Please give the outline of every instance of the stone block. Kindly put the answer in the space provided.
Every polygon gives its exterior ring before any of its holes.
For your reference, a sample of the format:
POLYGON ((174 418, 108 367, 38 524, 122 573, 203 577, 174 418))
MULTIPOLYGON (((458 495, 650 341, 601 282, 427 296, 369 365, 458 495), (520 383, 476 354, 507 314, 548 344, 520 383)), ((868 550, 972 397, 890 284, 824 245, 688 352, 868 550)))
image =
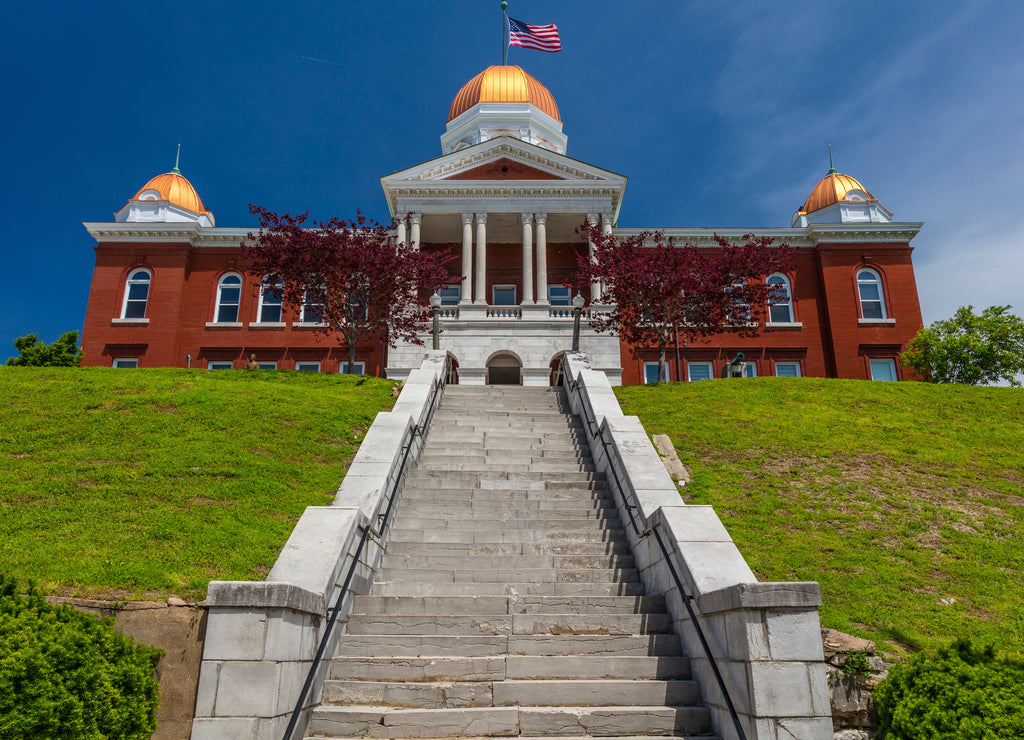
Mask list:
POLYGON ((271 661, 232 661, 222 663, 220 667, 215 706, 215 715, 219 717, 270 717, 276 715, 277 700, 280 677, 279 664, 271 661))
MULTIPOLYGON (((732 542, 732 538, 711 506, 683 504, 677 493, 680 505, 663 508, 667 509, 661 513, 655 512, 650 519, 651 526, 660 526, 667 527, 669 535, 666 539, 678 542, 732 542)), ((671 546, 671 542, 666 541, 666 546, 671 546)))
POLYGON ((214 716, 214 711, 220 663, 212 660, 202 661, 199 677, 194 714, 195 717, 210 717, 214 716))
POLYGON ((785 718, 777 721, 776 733, 773 739, 782 740, 833 740, 835 736, 831 720, 827 717, 816 717, 812 718, 785 718))
POLYGON ((742 608, 792 608, 801 609, 816 608, 821 605, 820 586, 815 582, 745 582, 702 593, 699 598, 700 608, 703 613, 742 608))
MULTIPOLYGON (((364 525, 366 520, 356 510, 333 507, 308 507, 294 529, 268 576, 268 580, 290 583, 316 594, 321 594, 326 601, 339 575, 340 561, 356 535, 357 525, 364 525)), ((315 612, 324 613, 325 604, 321 604, 315 612)))
POLYGON ((224 718, 198 717, 192 722, 191 740, 257 740, 256 733, 257 719, 253 717, 239 718, 224 718))
POLYGON ((207 629, 203 657, 204 661, 213 661, 260 660, 263 656, 266 625, 266 612, 262 609, 251 609, 213 606, 209 608, 207 629))
MULTIPOLYGON (((755 582, 756 578, 737 548, 732 542, 678 542, 678 559, 675 566, 680 567, 693 596, 699 598, 702 594, 738 584, 749 584, 755 582)), ((707 613, 702 606, 701 611, 707 613)))
POLYGON ((809 607, 802 609, 768 609, 763 611, 768 634, 770 652, 772 660, 824 661, 824 656, 820 633, 820 626, 817 608, 809 607))
POLYGON ((321 620, 317 619, 315 628, 313 615, 284 609, 268 610, 264 656, 264 660, 279 661, 293 661, 310 659, 315 648, 311 647, 319 636, 319 624, 321 620))
POLYGON ((815 700, 806 665, 801 662, 790 663, 775 661, 769 662, 753 662, 749 664, 755 714, 759 717, 815 717, 815 700))

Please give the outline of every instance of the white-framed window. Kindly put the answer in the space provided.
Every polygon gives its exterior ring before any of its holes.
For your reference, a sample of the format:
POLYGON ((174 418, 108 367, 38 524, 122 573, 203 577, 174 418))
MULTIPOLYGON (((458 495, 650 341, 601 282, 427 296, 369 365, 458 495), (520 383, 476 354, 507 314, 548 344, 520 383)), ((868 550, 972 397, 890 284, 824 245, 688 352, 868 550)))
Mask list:
POLYGON ((233 369, 234 365, 233 361, 208 361, 208 370, 229 370, 233 369))
POLYGON ((492 305, 499 306, 512 306, 517 305, 516 300, 516 285, 492 285, 492 305))
POLYGON ((871 376, 871 380, 880 381, 898 381, 895 362, 894 358, 871 358, 869 361, 871 376))
MULTIPOLYGON (((653 383, 658 382, 658 378, 659 362, 644 362, 643 368, 644 370, 644 383, 653 383)), ((660 380, 663 382, 668 382, 669 378, 669 367, 667 362, 666 362, 662 379, 660 380)))
POLYGON ((217 300, 214 319, 215 323, 238 323, 242 284, 242 277, 236 273, 227 273, 218 280, 217 300))
POLYGON ((857 272, 857 281, 861 319, 886 319, 887 315, 884 300, 881 276, 877 271, 869 268, 863 268, 857 272))
POLYGON ((801 366, 799 361, 775 361, 775 375, 778 377, 801 377, 801 366))
POLYGON ((740 297, 735 298, 732 302, 732 307, 730 311, 730 318, 734 321, 745 321, 749 322, 751 319, 751 306, 742 299, 742 292, 747 288, 747 281, 741 279, 735 281, 730 287, 728 293, 737 293, 740 297))
POLYGON ((714 378, 713 367, 713 363, 709 361, 687 361, 687 380, 692 381, 710 380, 714 378))
POLYGON ((261 284, 257 319, 258 323, 265 323, 274 324, 282 322, 284 281, 282 279, 273 285, 264 280, 261 284))
POLYGON ((295 363, 295 368, 297 371, 308 372, 320 372, 320 361, 299 361, 295 363))
POLYGON ((121 315, 121 319, 145 319, 151 280, 151 275, 148 269, 140 268, 132 271, 127 278, 121 315))
POLYGON ((770 286, 776 288, 780 295, 769 301, 769 323, 793 323, 794 319, 793 315, 792 296, 789 279, 781 274, 773 274, 767 278, 766 283, 770 286))
POLYGON ((548 285, 548 301, 551 306, 571 306, 571 290, 565 286, 559 285, 548 285))
POLYGON ((277 361, 260 361, 258 363, 259 369, 264 370, 277 370, 277 361))
POLYGON ((454 306, 460 304, 462 293, 461 284, 455 284, 443 287, 438 290, 442 306, 454 306))
POLYGON ((755 360, 746 360, 745 363, 744 376, 748 378, 752 378, 757 377, 757 365, 755 360))
POLYGON ((129 368, 133 369, 138 367, 139 362, 138 358, 114 358, 112 361, 112 368, 129 368))
MULTIPOLYGON (((359 375, 365 375, 365 362, 361 361, 353 362, 353 370, 352 374, 359 375)), ((339 373, 344 374, 348 374, 348 361, 344 359, 339 361, 339 373)))
POLYGON ((300 315, 300 322, 316 324, 322 323, 324 319, 324 304, 317 301, 316 297, 310 295, 308 290, 304 292, 302 307, 300 315))

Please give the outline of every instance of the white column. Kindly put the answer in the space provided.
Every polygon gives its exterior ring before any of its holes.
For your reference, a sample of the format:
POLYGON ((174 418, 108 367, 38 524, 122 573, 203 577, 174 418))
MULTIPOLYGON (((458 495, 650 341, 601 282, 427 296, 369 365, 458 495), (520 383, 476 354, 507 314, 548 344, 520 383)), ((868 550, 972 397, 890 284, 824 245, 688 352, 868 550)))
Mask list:
POLYGON ((406 223, 407 213, 400 213, 396 215, 397 223, 397 231, 396 240, 399 244, 406 245, 406 223))
POLYGON ((476 213, 476 239, 477 243, 476 264, 476 278, 475 303, 487 305, 489 302, 486 290, 486 227, 487 213, 476 213))
POLYGON ((536 248, 537 258, 536 262, 537 282, 537 304, 548 305, 548 285, 546 245, 546 220, 547 214, 535 214, 536 230, 536 248))
POLYGON ((420 247, 420 231, 422 215, 421 213, 410 213, 411 235, 411 246, 414 251, 418 251, 420 247))
POLYGON ((534 304, 533 250, 532 238, 533 224, 533 215, 528 213, 522 213, 522 220, 523 229, 522 250, 523 272, 523 304, 534 304))
POLYGON ((473 228, 474 213, 462 213, 463 232, 462 257, 462 273, 463 281, 461 287, 461 303, 472 303, 473 271, 473 258, 472 252, 473 240, 473 228))
MULTIPOLYGON (((603 213, 601 217, 602 221, 602 233, 607 236, 610 236, 613 232, 613 217, 611 213, 603 213)), ((602 282, 599 287, 599 295, 603 297, 604 293, 604 286, 602 282)))
MULTIPOLYGON (((599 300, 601 295, 601 289, 599 283, 591 283, 591 301, 599 300)), ((588 239, 588 252, 591 263, 595 262, 595 244, 592 239, 588 239)), ((589 226, 593 226, 597 224, 598 218, 598 214, 587 214, 587 222, 589 226)))

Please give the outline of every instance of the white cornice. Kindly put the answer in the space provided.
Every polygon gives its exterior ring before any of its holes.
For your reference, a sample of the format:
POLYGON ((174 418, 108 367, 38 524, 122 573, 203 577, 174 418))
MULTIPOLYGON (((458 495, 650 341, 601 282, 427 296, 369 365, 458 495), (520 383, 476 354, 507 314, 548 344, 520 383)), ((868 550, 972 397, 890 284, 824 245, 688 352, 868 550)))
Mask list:
POLYGON ((104 223, 88 222, 83 224, 97 242, 170 243, 185 243, 197 247, 228 247, 237 246, 256 230, 251 229, 224 227, 204 227, 188 223, 104 223))
POLYGON ((794 247, 813 247, 824 242, 834 242, 909 243, 920 231, 924 222, 843 225, 839 224, 814 224, 801 228, 693 228, 689 227, 665 228, 615 228, 614 235, 625 237, 649 231, 660 231, 667 237, 679 243, 706 247, 717 246, 713 235, 717 234, 735 243, 748 234, 771 237, 775 244, 786 243, 794 247))

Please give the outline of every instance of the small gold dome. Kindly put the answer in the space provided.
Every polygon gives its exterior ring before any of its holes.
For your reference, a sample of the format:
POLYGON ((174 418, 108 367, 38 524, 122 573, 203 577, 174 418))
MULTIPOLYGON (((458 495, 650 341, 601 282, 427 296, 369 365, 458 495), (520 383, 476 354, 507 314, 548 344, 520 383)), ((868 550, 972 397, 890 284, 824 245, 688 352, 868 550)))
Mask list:
POLYGON ((141 201, 164 200, 191 212, 200 215, 209 213, 203 204, 197 192, 188 179, 176 172, 171 172, 158 175, 147 182, 136 194, 132 199, 141 201))
POLYGON ((449 122, 479 103, 529 103, 561 123, 555 100, 546 87, 518 66, 504 66, 492 65, 466 83, 454 98, 449 113, 449 122))
POLYGON ((815 187, 797 214, 804 215, 827 207, 841 201, 856 201, 860 202, 876 200, 857 179, 847 175, 839 173, 834 169, 830 169, 826 175, 815 187))

